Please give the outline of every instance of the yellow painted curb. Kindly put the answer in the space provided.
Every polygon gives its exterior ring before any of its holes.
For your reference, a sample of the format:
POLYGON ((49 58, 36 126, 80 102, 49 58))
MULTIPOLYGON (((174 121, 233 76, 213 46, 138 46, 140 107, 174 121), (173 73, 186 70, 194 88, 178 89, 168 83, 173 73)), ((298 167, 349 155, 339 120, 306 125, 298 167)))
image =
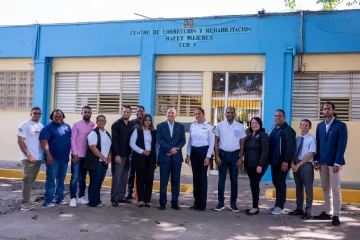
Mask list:
MULTIPOLYGON (((22 179, 23 177, 23 171, 21 170, 9 169, 0 169, 0 178, 13 179, 22 179)), ((191 184, 180 184, 180 191, 181 193, 190 194, 193 192, 193 185, 191 184)), ((102 187, 111 187, 112 178, 107 176, 104 180, 102 187)), ((45 181, 46 179, 46 173, 44 172, 39 172, 39 173, 36 179, 38 181, 45 181)), ((160 182, 156 180, 154 180, 153 185, 153 191, 158 192, 159 192, 160 188, 160 182)), ((65 181, 65 183, 70 183, 71 174, 67 174, 65 181)), ((167 188, 168 192, 171 192, 171 184, 169 183, 167 188)), ((89 179, 88 175, 86 181, 88 185, 89 183, 89 179)))
MULTIPOLYGON (((360 204, 360 190, 343 189, 341 190, 342 198, 342 203, 347 204, 360 204)), ((322 188, 314 188, 313 193, 313 200, 316 201, 324 201, 323 192, 322 188)), ((290 188, 292 189, 287 189, 287 200, 296 200, 296 189, 290 188)), ((276 190, 274 189, 267 189, 265 195, 266 198, 271 199, 275 199, 276 197, 276 190)), ((306 194, 304 194, 304 199, 306 199, 306 194)))

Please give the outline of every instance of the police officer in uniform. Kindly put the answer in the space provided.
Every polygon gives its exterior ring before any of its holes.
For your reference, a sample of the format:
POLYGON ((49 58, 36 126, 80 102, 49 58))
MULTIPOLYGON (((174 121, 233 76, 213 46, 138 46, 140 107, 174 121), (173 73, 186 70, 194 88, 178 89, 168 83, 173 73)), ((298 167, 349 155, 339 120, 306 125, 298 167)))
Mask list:
POLYGON ((213 152, 215 139, 214 128, 210 123, 206 121, 205 116, 204 110, 201 108, 196 108, 195 115, 196 121, 190 125, 190 132, 188 141, 186 163, 189 164, 191 160, 191 165, 193 174, 194 198, 194 205, 190 209, 194 210, 203 211, 206 209, 207 193, 207 171, 210 159, 213 152))

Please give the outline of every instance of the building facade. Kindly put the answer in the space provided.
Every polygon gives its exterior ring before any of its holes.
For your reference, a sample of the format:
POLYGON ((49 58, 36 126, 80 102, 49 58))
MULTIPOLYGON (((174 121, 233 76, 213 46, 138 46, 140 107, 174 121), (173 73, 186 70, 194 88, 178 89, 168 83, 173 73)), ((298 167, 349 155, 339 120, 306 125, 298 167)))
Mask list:
MULTIPOLYGON (((131 21, 0 27, 0 115, 2 119, 1 131, 7 140, 1 145, 0 160, 18 160, 18 149, 15 132, 19 124, 26 119, 32 106, 40 106, 43 110, 43 123, 47 122, 51 110, 58 107, 66 113, 66 123, 71 124, 80 118, 81 107, 87 104, 93 107, 95 115, 99 113, 105 114, 108 119, 107 129, 119 117, 121 105, 144 105, 147 112, 155 116, 155 123, 165 120, 165 113, 169 106, 178 109, 178 121, 189 124, 194 121, 193 109, 201 105, 205 110, 207 119, 215 124, 224 118, 224 110, 228 105, 237 108, 237 119, 246 123, 254 116, 262 116, 267 132, 274 123, 273 116, 275 109, 282 108, 287 114, 286 120, 299 132, 298 126, 301 119, 308 118, 315 124, 311 132, 315 135, 315 126, 321 120, 320 103, 327 100, 335 101, 339 118, 347 123, 349 130, 349 140, 346 155, 347 165, 344 169, 342 178, 346 181, 359 181, 357 174, 360 170, 356 149, 356 137, 360 129, 360 10, 326 12, 304 12, 242 16, 222 16, 188 19, 162 19, 131 21)), ((183 173, 191 173, 190 167, 184 166, 183 173)), ((266 174, 264 178, 269 179, 270 175, 266 174)))

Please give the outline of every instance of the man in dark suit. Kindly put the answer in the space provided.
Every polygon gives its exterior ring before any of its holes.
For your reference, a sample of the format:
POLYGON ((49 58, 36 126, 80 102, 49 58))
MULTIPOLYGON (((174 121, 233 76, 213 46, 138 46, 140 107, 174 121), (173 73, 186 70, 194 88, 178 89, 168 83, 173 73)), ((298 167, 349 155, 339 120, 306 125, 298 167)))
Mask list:
POLYGON ((182 149, 186 142, 185 137, 185 129, 183 125, 175 121, 176 116, 177 114, 175 109, 171 108, 167 110, 167 121, 162 122, 157 125, 157 140, 160 147, 159 151, 158 162, 160 169, 160 210, 165 210, 167 201, 167 187, 169 179, 171 173, 171 183, 172 199, 171 204, 173 209, 180 210, 178 200, 180 189, 180 176, 181 168, 183 160, 182 149))
POLYGON ((341 183, 340 174, 342 166, 345 165, 344 155, 347 143, 347 128, 346 124, 335 118, 335 105, 331 102, 325 102, 322 107, 323 115, 324 113, 325 120, 319 123, 316 130, 317 150, 314 160, 315 170, 320 170, 320 175, 322 188, 323 188, 325 204, 325 210, 319 215, 314 217, 314 219, 323 220, 332 220, 332 225, 337 226, 341 224, 339 219, 341 208, 341 183))

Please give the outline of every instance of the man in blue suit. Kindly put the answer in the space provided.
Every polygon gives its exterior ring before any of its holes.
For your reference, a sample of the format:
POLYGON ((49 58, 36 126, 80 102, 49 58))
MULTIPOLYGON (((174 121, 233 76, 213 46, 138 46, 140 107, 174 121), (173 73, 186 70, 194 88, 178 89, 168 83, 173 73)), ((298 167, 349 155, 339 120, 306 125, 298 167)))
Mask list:
POLYGON ((167 187, 169 179, 171 173, 171 185, 172 199, 171 204, 173 209, 180 210, 180 207, 178 201, 180 189, 180 174, 183 160, 182 149, 186 142, 185 137, 185 129, 183 125, 175 121, 176 115, 176 109, 170 108, 167 112, 167 121, 162 122, 157 125, 157 141, 160 147, 159 149, 158 162, 160 169, 160 210, 165 210, 167 201, 167 187))
POLYGON ((347 139, 347 128, 346 124, 335 118, 335 105, 331 102, 325 102, 322 107, 323 115, 324 113, 325 120, 318 124, 316 131, 317 148, 317 152, 314 159, 315 170, 320 170, 320 175, 322 188, 323 188, 325 204, 325 210, 319 215, 314 217, 314 219, 323 220, 332 220, 332 225, 337 226, 341 224, 339 219, 341 207, 341 185, 340 175, 342 166, 345 164, 344 155, 346 149, 347 139))

